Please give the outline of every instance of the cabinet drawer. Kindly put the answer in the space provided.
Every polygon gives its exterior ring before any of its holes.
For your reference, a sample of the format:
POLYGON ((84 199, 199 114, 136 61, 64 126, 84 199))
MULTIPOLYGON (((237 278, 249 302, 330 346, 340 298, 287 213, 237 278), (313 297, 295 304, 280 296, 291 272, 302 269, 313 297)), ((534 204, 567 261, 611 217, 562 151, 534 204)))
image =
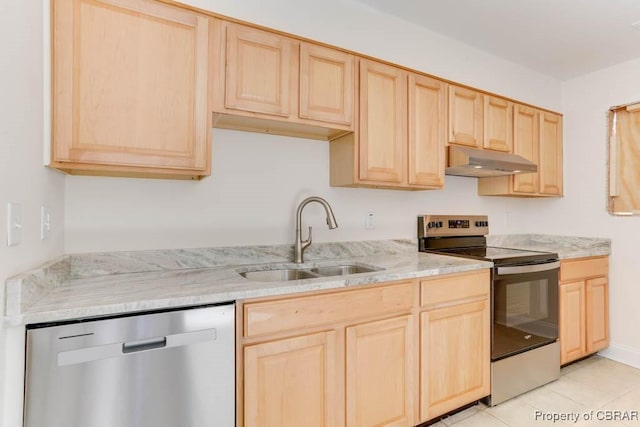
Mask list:
POLYGON ((413 292, 413 282, 409 281, 390 285, 372 288, 318 295, 244 304, 244 337, 251 337, 335 323, 400 311, 407 311, 411 309, 414 301, 413 292))
POLYGON ((439 305, 459 300, 482 297, 489 297, 490 289, 490 272, 488 269, 475 272, 456 275, 450 275, 434 279, 424 280, 420 281, 421 293, 421 306, 432 306, 439 305))
POLYGON ((608 257, 603 257, 562 261, 560 269, 560 281, 563 282, 598 276, 604 276, 608 275, 608 257))

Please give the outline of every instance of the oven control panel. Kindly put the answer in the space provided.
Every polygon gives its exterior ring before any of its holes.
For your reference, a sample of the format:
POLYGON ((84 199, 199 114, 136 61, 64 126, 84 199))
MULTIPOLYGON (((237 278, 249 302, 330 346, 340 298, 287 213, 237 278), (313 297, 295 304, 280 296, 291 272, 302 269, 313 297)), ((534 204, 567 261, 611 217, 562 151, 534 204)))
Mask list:
POLYGON ((470 222, 467 218, 466 220, 449 220, 448 223, 448 228, 453 229, 469 229, 469 226, 470 222))
POLYGON ((488 216, 484 215, 461 216, 439 215, 418 215, 418 238, 429 237, 468 236, 486 236, 489 232, 489 225, 488 216))

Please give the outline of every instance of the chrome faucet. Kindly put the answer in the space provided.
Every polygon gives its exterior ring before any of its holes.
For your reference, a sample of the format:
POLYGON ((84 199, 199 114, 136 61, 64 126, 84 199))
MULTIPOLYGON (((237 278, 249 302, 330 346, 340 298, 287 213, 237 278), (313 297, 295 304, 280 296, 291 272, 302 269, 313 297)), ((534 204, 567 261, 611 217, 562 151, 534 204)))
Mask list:
POLYGON ((330 206, 327 201, 320 197, 314 196, 305 199, 300 203, 297 209, 296 220, 296 237, 294 251, 294 263, 303 263, 303 255, 304 251, 312 242, 312 227, 309 225, 309 234, 308 239, 302 241, 302 234, 301 230, 302 224, 302 211, 306 205, 312 202, 318 202, 324 207, 326 214, 326 221, 329 229, 334 229, 338 227, 335 217, 330 206))

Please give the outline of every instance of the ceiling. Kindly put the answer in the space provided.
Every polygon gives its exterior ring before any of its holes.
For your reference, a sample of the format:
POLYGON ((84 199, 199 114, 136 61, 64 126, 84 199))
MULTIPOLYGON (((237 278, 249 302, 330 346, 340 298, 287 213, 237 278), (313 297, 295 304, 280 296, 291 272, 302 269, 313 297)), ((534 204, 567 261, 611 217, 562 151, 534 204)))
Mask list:
POLYGON ((392 0, 357 0, 385 13, 396 16, 480 49, 562 80, 568 79, 619 63, 640 57, 640 23, 637 30, 631 25, 640 21, 640 0, 392 0))

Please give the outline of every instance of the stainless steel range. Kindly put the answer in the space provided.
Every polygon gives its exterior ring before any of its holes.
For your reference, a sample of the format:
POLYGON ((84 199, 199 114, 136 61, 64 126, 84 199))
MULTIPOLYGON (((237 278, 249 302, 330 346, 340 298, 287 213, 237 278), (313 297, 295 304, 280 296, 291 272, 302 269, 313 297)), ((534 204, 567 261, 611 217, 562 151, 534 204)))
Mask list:
POLYGON ((552 253, 486 246, 486 236, 489 231, 488 216, 466 216, 424 215, 418 217, 418 234, 420 251, 485 260, 493 262, 491 304, 491 395, 487 403, 495 405, 560 377, 560 356, 558 338, 558 281, 559 265, 558 254, 552 253))

